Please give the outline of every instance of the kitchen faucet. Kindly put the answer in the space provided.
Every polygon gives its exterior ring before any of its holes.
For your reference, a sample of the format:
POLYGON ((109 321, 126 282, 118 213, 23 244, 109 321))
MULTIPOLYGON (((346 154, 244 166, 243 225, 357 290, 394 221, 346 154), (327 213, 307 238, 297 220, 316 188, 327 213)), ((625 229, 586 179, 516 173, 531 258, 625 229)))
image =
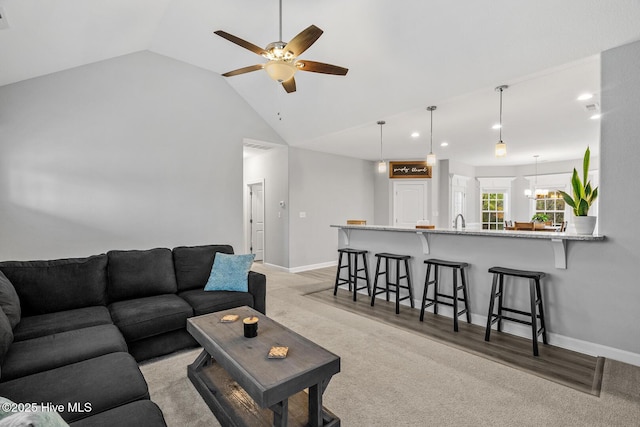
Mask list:
POLYGON ((462 230, 464 230, 466 226, 464 217, 462 214, 458 214, 455 218, 453 224, 453 228, 457 230, 458 217, 459 218, 461 218, 461 222, 462 230))

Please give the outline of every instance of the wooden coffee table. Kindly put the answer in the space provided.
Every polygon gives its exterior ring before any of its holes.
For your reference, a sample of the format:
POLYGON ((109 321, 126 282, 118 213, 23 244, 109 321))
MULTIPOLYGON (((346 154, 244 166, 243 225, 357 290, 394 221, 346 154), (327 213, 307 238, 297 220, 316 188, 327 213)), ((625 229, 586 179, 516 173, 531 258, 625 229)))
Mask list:
POLYGON ((203 346, 203 351, 188 369, 188 376, 196 388, 223 426, 255 426, 264 425, 287 426, 340 426, 340 419, 323 407, 322 396, 332 376, 340 371, 340 357, 332 353, 247 306, 187 319, 187 331, 203 346), (242 318, 258 316, 258 336, 254 338, 244 338, 242 318), (287 357, 283 359, 269 359, 267 355, 272 346, 285 346, 289 348, 287 357), (230 323, 222 323, 221 318, 228 314, 236 314, 240 319, 230 323), (308 388, 308 394, 303 391, 308 388))

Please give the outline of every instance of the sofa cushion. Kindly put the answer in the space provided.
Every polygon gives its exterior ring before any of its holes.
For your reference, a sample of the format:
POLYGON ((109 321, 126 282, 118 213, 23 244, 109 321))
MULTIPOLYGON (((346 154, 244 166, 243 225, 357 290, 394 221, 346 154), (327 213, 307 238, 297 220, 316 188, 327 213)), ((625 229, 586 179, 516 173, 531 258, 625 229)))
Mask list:
POLYGON ((16 402, 50 402, 55 405, 63 405, 66 410, 60 414, 68 423, 109 410, 134 401, 149 398, 147 385, 133 357, 127 353, 119 352, 105 355, 5 382, 0 383, 0 395, 16 402), (84 413, 76 409, 85 409, 84 413))
POLYGON ((13 332, 9 320, 3 311, 0 308, 0 363, 1 365, 4 361, 7 353, 13 342, 14 338, 13 332))
POLYGON ((186 301, 193 307, 195 315, 200 315, 242 306, 246 305, 252 307, 254 304, 253 295, 247 292, 223 291, 206 291, 201 289, 180 292, 178 295, 186 301))
POLYGON ((266 314, 266 277, 264 274, 253 271, 250 271, 248 275, 248 285, 249 291, 253 296, 254 303, 253 308, 261 313, 266 314))
POLYGON ((129 353, 139 362, 165 355, 181 350, 199 346, 199 345, 186 329, 179 329, 128 343, 129 353))
POLYGON ((1 381, 6 381, 81 361, 110 353, 128 351, 124 338, 116 326, 112 325, 101 325, 87 328, 74 330, 13 343, 6 355, 2 368, 2 374, 1 381))
POLYGON ((108 306, 114 323, 120 329, 127 341, 133 341, 145 338, 186 327, 186 318, 193 316, 193 308, 175 294, 167 294, 116 302, 108 306))
POLYGON ((70 427, 157 427, 166 426, 163 414, 157 405, 153 402, 149 400, 139 400, 92 416, 72 423, 70 427))
POLYGON ((50 313, 84 307, 100 305, 106 305, 107 263, 107 258, 105 254, 83 258, 64 259, 45 261, 9 261, 0 263, 0 268, 13 285, 19 297, 23 316, 50 313))
POLYGON ((5 275, 0 270, 0 307, 7 316, 13 329, 20 322, 21 314, 20 300, 13 285, 5 275))
POLYGON ((113 324, 109 311, 106 306, 95 306, 33 316, 23 317, 21 321, 14 330, 14 341, 20 341, 72 330, 85 328, 100 325, 113 324))
POLYGON ((173 264, 172 252, 164 247, 148 250, 108 251, 109 262, 108 266, 109 278, 108 296, 110 302, 146 297, 177 292, 177 287, 173 264))
POLYGON ((216 253, 220 253, 233 254, 233 247, 229 245, 206 245, 204 246, 181 246, 173 249, 173 259, 178 289, 180 291, 192 289, 202 289, 205 285, 210 275, 216 253))
POLYGON ((219 291, 223 290, 227 291, 248 292, 248 273, 255 258, 255 254, 234 255, 222 254, 218 254, 215 259, 209 278, 204 289, 207 291, 219 291))

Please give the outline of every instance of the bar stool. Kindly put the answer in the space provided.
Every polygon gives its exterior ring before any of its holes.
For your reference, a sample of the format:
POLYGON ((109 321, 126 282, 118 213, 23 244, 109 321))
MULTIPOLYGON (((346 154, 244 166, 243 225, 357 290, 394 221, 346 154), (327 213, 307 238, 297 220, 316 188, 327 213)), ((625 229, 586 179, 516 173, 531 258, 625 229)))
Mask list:
POLYGON ((490 340, 491 327, 494 323, 498 323, 497 331, 502 331, 502 321, 505 320, 516 322, 531 326, 532 334, 533 352, 534 356, 539 356, 538 345, 538 336, 542 334, 544 344, 547 344, 546 330, 542 297, 540 286, 540 279, 547 275, 543 272, 519 270, 501 267, 493 267, 488 270, 489 273, 493 273, 493 280, 485 336, 485 342, 490 340), (504 276, 509 276, 529 279, 530 308, 531 312, 527 312, 503 306, 504 284, 504 276), (530 317, 531 321, 522 320, 504 315, 504 311, 530 317), (494 303, 496 298, 498 298, 498 312, 494 315, 494 303), (540 327, 538 330, 537 322, 539 318, 540 323, 540 327))
POLYGON ((420 321, 424 320, 425 309, 434 304, 434 314, 438 314, 438 304, 441 304, 453 307, 453 313, 454 331, 458 332, 458 317, 466 313, 467 323, 471 323, 470 312, 468 306, 468 298, 466 274, 466 269, 470 265, 465 262, 448 261, 436 259, 428 259, 423 262, 427 265, 427 271, 426 275, 420 315, 420 321), (453 273, 452 291, 452 295, 442 294, 439 289, 439 267, 444 267, 451 268, 453 273), (433 298, 428 298, 428 290, 430 284, 434 284, 434 289, 433 298), (458 301, 464 303, 464 308, 458 312, 458 301), (430 281, 430 276, 432 265, 434 268, 434 278, 430 281), (439 297, 450 299, 453 302, 443 301, 439 300, 439 297), (460 274, 461 285, 458 285, 458 270, 460 274), (459 298, 458 294, 461 289, 463 293, 463 298, 459 298))
POLYGON ((367 259, 366 255, 369 251, 348 248, 338 249, 339 255, 338 265, 334 290, 334 295, 336 295, 339 285, 348 284, 349 290, 351 293, 353 287, 353 301, 356 301, 357 291, 366 288, 369 296, 371 295, 371 291, 370 284, 367 259), (340 277, 342 269, 348 268, 348 273, 346 279, 340 277), (366 286, 358 287, 358 279, 362 279, 366 282, 366 286), (362 267, 358 269, 358 256, 362 256, 362 267), (343 265, 343 255, 347 254, 347 261, 345 265, 343 265), (359 275, 360 271, 364 271, 364 277, 359 275))
POLYGON ((396 293, 396 314, 399 314, 400 301, 410 299, 411 308, 414 308, 414 302, 408 261, 412 257, 408 255, 400 255, 388 253, 376 253, 377 261, 376 268, 373 291, 371 298, 371 307, 375 304, 376 295, 386 292, 386 301, 389 301, 389 297, 390 293, 396 293), (395 278, 390 277, 390 260, 396 260, 395 278), (385 286, 378 286, 378 277, 385 274, 385 286), (400 289, 408 289, 408 295, 404 297, 400 298, 400 289), (385 271, 380 271, 381 259, 385 259, 385 271), (405 271, 405 275, 400 275, 401 260, 403 263, 405 271), (400 285, 400 279, 406 279, 406 285, 400 285), (390 289, 390 287, 395 287, 395 289, 390 289), (380 292, 376 290, 381 289, 380 292))

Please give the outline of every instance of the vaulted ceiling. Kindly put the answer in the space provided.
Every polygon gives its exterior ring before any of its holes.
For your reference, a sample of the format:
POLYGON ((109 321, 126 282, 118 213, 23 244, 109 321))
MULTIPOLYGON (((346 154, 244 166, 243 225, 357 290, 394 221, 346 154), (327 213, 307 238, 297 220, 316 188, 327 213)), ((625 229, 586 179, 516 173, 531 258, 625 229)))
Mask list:
MULTIPOLYGON (((226 80, 290 145, 372 160, 380 158, 380 130, 375 121, 387 120, 383 130, 383 157, 409 159, 425 157, 429 142, 429 116, 425 106, 435 105, 433 130, 434 152, 441 158, 449 158, 473 165, 514 164, 532 163, 534 153, 543 161, 580 157, 588 143, 596 155, 600 122, 591 119, 585 103, 599 103, 600 87, 599 54, 605 50, 640 39, 640 0, 549 0, 527 1, 499 0, 399 0, 395 2, 376 0, 283 0, 283 38, 285 42, 313 23, 325 32, 301 57, 350 68, 346 77, 297 72, 297 91, 289 95, 262 70, 233 77, 226 80), (496 160, 492 153, 499 134, 490 127, 498 121, 499 94, 493 88, 504 83, 511 87, 504 92, 503 136, 509 151, 507 158, 496 160), (584 91, 596 94, 592 101, 580 102, 575 98, 584 91), (418 139, 409 136, 414 131, 420 132, 418 139), (446 140, 449 147, 439 147, 446 140)), ((219 28, 262 47, 278 39, 278 0, 0 0, 0 14, 8 29, 0 29, 0 86, 145 49, 213 71, 217 74, 266 61, 260 57, 213 34, 219 28)))

